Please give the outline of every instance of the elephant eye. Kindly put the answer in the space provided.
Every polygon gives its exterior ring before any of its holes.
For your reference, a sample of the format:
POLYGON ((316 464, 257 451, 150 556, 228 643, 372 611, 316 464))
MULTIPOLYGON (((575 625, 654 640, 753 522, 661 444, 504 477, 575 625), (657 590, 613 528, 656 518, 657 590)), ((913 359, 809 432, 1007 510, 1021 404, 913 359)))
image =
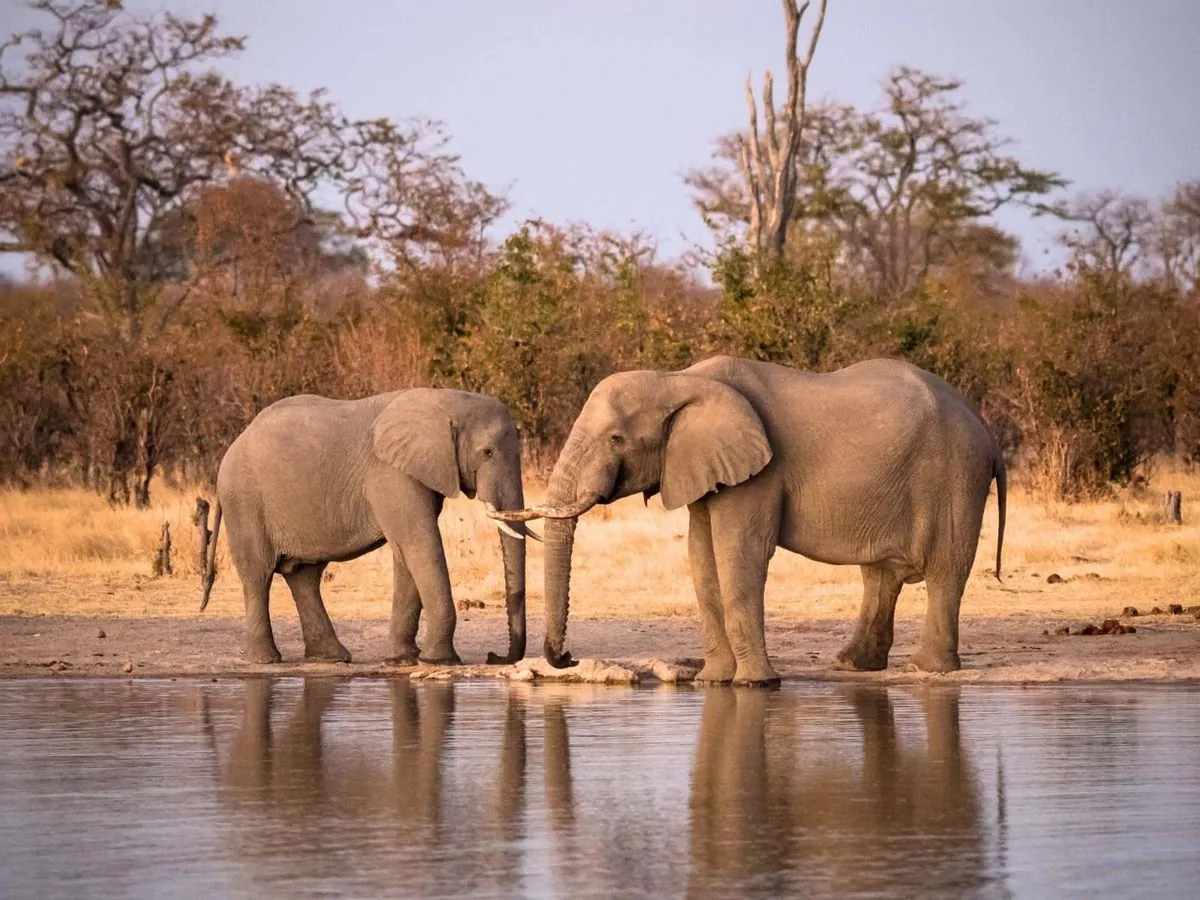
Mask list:
POLYGON ((489 459, 494 456, 494 452, 492 448, 488 447, 483 450, 483 456, 489 459))
POLYGON ((611 445, 615 447, 623 444, 624 440, 623 436, 617 433, 613 433, 615 434, 610 435, 610 441, 611 445))

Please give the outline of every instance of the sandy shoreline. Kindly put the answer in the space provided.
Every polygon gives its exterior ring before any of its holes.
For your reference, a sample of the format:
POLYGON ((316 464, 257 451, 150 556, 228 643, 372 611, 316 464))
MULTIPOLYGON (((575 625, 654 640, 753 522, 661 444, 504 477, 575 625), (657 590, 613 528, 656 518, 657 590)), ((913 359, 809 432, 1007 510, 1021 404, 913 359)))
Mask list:
MULTIPOLYGON (((950 682, 1006 684, 1057 682, 1200 681, 1200 623, 1193 614, 1147 616, 1122 620, 1137 627, 1136 633, 1116 635, 1057 635, 1055 629, 1067 624, 1074 631, 1086 620, 1016 614, 962 619, 962 671, 946 675, 927 675, 906 665, 919 636, 919 621, 899 621, 889 670, 877 673, 844 672, 833 667, 836 654, 851 632, 850 619, 769 619, 767 648, 784 679, 900 683, 931 680, 950 682)), ((234 677, 252 675, 310 675, 358 677, 428 674, 413 668, 388 667, 382 662, 389 648, 387 619, 360 619, 336 622, 339 635, 356 659, 350 664, 304 663, 298 626, 294 618, 279 621, 275 631, 286 662, 272 667, 247 663, 239 657, 241 622, 233 618, 136 618, 17 616, 0 616, 0 678, 56 677, 63 678, 234 677)), ((639 619, 576 619, 571 622, 568 646, 577 657, 622 661, 697 657, 700 647, 696 621, 672 617, 639 619)), ((504 649, 504 621, 498 610, 461 615, 455 644, 467 665, 455 671, 454 677, 498 677, 497 668, 480 665, 487 651, 504 649)), ((541 648, 540 624, 531 620, 530 654, 541 648)))

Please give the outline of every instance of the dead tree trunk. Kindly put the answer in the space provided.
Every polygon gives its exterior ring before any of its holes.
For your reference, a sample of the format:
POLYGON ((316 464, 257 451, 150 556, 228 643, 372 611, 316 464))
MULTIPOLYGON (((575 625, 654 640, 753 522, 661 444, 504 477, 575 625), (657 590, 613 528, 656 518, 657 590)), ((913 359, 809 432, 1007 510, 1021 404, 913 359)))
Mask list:
POLYGON ((749 117, 747 138, 739 136, 740 166, 750 207, 747 241, 757 258, 779 259, 783 251, 796 197, 796 161, 806 114, 806 96, 808 73, 824 22, 828 0, 821 0, 805 56, 798 57, 798 32, 800 23, 812 1, 783 0, 787 31, 787 58, 788 92, 780 123, 774 106, 772 73, 768 70, 763 77, 762 106, 765 128, 761 137, 758 128, 757 104, 750 78, 745 82, 749 117))
POLYGON ((1167 522, 1171 524, 1182 524, 1182 495, 1180 491, 1168 491, 1165 496, 1164 501, 1164 517, 1167 522))
POLYGON ((153 575, 157 577, 174 574, 171 558, 171 540, 169 522, 163 521, 159 545, 155 553, 152 567, 153 575))
POLYGON ((208 527, 210 504, 203 497, 197 497, 196 506, 192 521, 196 528, 197 566, 203 580, 206 571, 208 547, 213 534, 208 527))

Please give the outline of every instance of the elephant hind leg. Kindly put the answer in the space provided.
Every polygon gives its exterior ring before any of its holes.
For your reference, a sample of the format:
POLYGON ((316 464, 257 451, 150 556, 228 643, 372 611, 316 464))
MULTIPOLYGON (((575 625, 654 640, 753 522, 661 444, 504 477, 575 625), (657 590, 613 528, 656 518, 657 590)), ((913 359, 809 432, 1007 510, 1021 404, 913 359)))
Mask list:
POLYGON ((931 574, 928 579, 928 595, 926 615, 920 646, 912 659, 913 664, 922 671, 935 672, 950 672, 962 668, 958 650, 960 605, 970 568, 963 572, 931 574))
POLYGON ((864 585, 864 594, 856 629, 848 644, 837 656, 840 666, 865 671, 885 670, 893 642, 895 606, 905 579, 893 569, 883 566, 865 565, 861 567, 864 585))
POLYGON ((243 657, 248 661, 262 664, 277 663, 283 660, 274 638, 269 611, 270 590, 278 558, 275 549, 270 542, 259 509, 238 494, 221 497, 226 535, 231 558, 242 584, 245 610, 245 631, 243 657))
POLYGON ((279 663, 282 657, 274 639, 269 613, 269 594, 273 573, 269 568, 263 567, 260 571, 245 571, 239 568, 239 574, 243 587, 246 623, 245 640, 243 655, 247 661, 263 664, 279 663))
POLYGON ((331 623, 320 595, 320 582, 327 563, 298 565, 284 575, 293 596, 299 616, 305 647, 305 659, 350 662, 352 657, 338 639, 331 623))

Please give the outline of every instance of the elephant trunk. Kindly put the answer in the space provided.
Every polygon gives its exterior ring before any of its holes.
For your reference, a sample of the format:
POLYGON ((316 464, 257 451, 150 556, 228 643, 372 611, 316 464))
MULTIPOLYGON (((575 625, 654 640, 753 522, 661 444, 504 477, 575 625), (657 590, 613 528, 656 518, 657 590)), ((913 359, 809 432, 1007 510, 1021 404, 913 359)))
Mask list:
MULTIPOLYGON (((573 547, 577 518, 546 518, 544 535, 545 551, 545 602, 546 634, 543 653, 548 662, 556 668, 565 668, 574 664, 572 657, 564 648, 567 621, 569 612, 569 597, 573 547)), ((547 506, 562 507, 576 503, 576 493, 581 459, 584 451, 583 442, 572 435, 563 450, 552 474, 548 489, 547 506)), ((579 509, 580 514, 595 503, 597 498, 589 498, 579 509)))
MULTIPOLYGON (((486 659, 489 664, 511 664, 523 658, 526 650, 526 541, 523 537, 529 532, 523 524, 518 523, 515 527, 499 531, 504 571, 509 646, 505 656, 489 652, 486 659)), ((488 501, 501 509, 522 509, 524 501, 518 469, 507 488, 496 492, 488 501)))

